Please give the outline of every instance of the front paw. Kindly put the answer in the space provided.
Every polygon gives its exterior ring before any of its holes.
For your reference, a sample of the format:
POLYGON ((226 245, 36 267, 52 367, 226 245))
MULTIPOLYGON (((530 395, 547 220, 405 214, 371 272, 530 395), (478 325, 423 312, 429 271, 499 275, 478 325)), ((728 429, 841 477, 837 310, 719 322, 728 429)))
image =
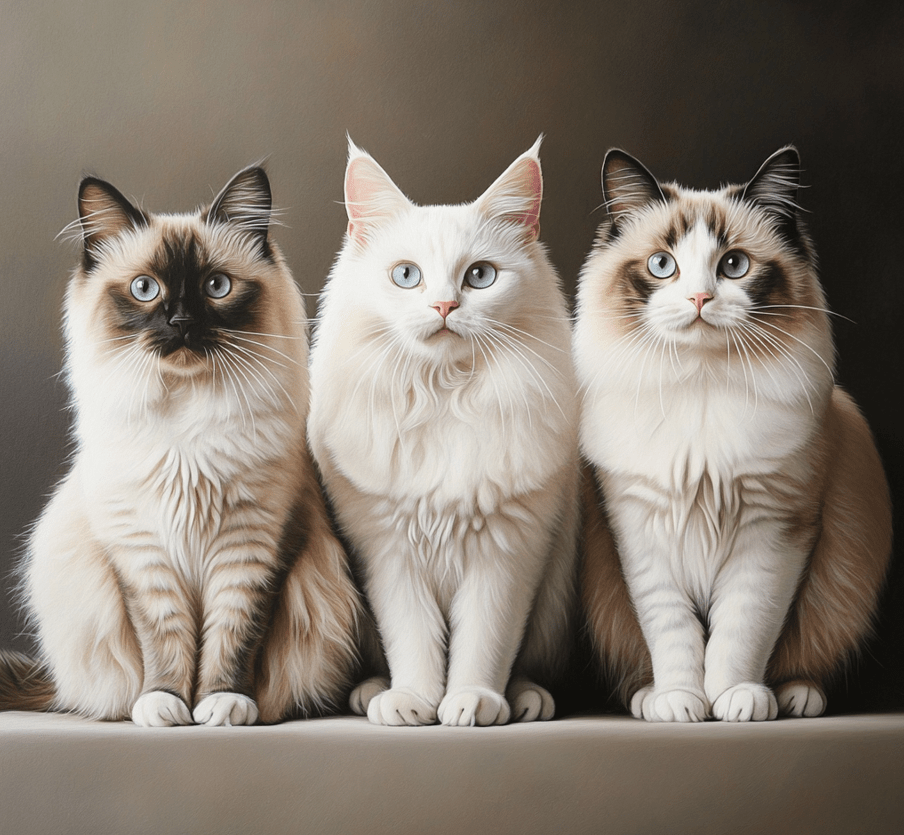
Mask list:
POLYGON ((370 702, 375 696, 390 688, 390 682, 388 678, 380 676, 376 676, 367 679, 354 688, 349 698, 349 704, 350 708, 355 714, 363 716, 367 715, 370 702))
POLYGON ((407 688, 392 688, 378 693, 372 696, 367 707, 367 716, 371 723, 395 726, 407 725, 414 726, 435 724, 437 717, 436 705, 407 688))
POLYGON ((211 726, 224 726, 253 725, 258 719, 258 707, 251 698, 237 693, 227 692, 218 692, 210 695, 201 700, 194 708, 193 715, 195 723, 211 726))
POLYGON ((505 724, 509 719, 511 713, 509 705, 503 695, 484 687, 472 687, 460 689, 445 696, 439 707, 439 718, 442 724, 450 726, 486 726, 496 724, 505 724))
POLYGON ((771 720, 776 718, 778 714, 778 705, 775 697, 771 690, 764 685, 754 682, 743 682, 728 689, 715 699, 713 706, 713 714, 715 718, 724 721, 738 722, 771 720))
POLYGON ((707 718, 709 711, 708 701, 702 692, 683 689, 657 689, 653 687, 644 687, 635 693, 631 701, 631 711, 635 718, 641 718, 653 722, 702 722, 707 718))
POLYGON ((174 694, 164 691, 152 691, 143 694, 138 698, 132 708, 131 715, 132 721, 137 725, 145 727, 167 727, 181 725, 189 725, 193 722, 191 713, 183 700, 174 694))
POLYGON ((511 721, 516 722, 547 721, 553 718, 555 711, 555 704, 552 696, 545 688, 527 679, 512 679, 506 691, 506 698, 511 708, 511 721))
POLYGON ((825 710, 827 703, 825 693, 816 683, 808 680, 799 679, 786 682, 776 687, 775 695, 780 714, 795 717, 813 717, 820 716, 825 710))

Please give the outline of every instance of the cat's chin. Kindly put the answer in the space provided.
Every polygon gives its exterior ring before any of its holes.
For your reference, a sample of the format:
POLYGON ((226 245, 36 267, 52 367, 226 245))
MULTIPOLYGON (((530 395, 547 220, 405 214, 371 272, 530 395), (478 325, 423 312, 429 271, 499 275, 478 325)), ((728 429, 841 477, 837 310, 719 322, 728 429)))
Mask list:
POLYGON ((724 349, 725 343, 725 329, 715 324, 706 321, 701 318, 697 318, 684 327, 670 328, 670 332, 666 337, 679 344, 694 348, 705 350, 712 348, 724 349))
POLYGON ((208 370, 207 359, 189 348, 181 348, 166 356, 161 358, 161 366, 162 370, 177 376, 185 377, 194 376, 208 370))
POLYGON ((454 360, 465 356, 471 357, 471 350, 469 341, 459 333, 444 326, 423 338, 422 348, 431 359, 454 360))

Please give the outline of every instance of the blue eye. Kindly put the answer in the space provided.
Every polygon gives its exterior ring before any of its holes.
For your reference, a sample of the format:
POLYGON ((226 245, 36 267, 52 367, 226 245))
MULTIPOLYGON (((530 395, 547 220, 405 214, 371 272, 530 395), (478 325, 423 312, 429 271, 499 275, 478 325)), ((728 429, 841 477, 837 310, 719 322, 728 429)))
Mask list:
POLYGON ((409 263, 401 263, 392 268, 391 273, 392 281, 401 288, 408 289, 416 287, 420 283, 421 277, 421 273, 419 269, 416 265, 409 263))
POLYGON ((158 282, 154 279, 145 275, 136 277, 131 283, 130 291, 134 298, 140 301, 145 302, 151 301, 159 295, 160 289, 158 282))
POLYGON ((490 286, 495 282, 497 274, 495 267, 487 262, 477 262, 469 267, 466 271, 465 276, 465 284, 475 289, 484 289, 490 286))
POLYGON ((648 259, 647 266, 650 274, 657 278, 663 279, 671 277, 676 271, 677 265, 675 259, 669 254, 665 252, 657 252, 648 259))
POLYGON ((725 254, 719 262, 718 271, 721 274, 730 279, 736 279, 745 275, 749 269, 750 263, 748 256, 743 252, 735 250, 725 254))
POLYGON ((231 281, 225 274, 216 274, 205 281, 204 287, 205 293, 212 298, 219 299, 228 295, 231 290, 231 281))

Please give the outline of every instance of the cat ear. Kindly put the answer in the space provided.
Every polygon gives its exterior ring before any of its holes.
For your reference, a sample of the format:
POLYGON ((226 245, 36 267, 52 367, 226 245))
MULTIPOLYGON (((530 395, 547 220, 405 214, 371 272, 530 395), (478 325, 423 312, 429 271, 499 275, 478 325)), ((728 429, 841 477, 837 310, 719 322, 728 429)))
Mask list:
POLYGON ((621 217, 632 213, 656 201, 667 202, 658 182, 646 167, 636 159, 619 149, 611 149, 607 152, 602 169, 602 189, 608 214, 617 222, 621 217))
POLYGON ((344 187, 345 205, 348 217, 348 234, 350 239, 360 245, 365 243, 372 228, 383 219, 394 216, 403 209, 412 206, 410 202, 376 161, 369 154, 358 148, 349 138, 349 158, 346 170, 344 187))
POLYGON ((239 171, 226 185, 216 197, 204 216, 205 222, 228 224, 256 240, 264 257, 269 255, 268 235, 272 206, 272 198, 269 180, 264 170, 260 166, 254 165, 239 171))
POLYGON ((84 252, 85 268, 90 270, 96 262, 97 256, 105 241, 129 229, 147 227, 147 217, 115 188, 107 182, 94 177, 84 177, 80 184, 78 194, 78 208, 84 252))
POLYGON ((529 150, 516 159, 476 202, 479 209, 492 218, 501 219, 523 228, 525 241, 534 241, 539 237, 540 229, 539 219, 543 190, 542 172, 539 160, 539 148, 543 138, 541 135, 529 150))
POLYGON ((800 184, 800 157, 795 147, 790 145, 775 152, 765 161, 755 175, 743 189, 742 198, 759 206, 782 220, 793 219, 799 209, 797 195, 800 184))

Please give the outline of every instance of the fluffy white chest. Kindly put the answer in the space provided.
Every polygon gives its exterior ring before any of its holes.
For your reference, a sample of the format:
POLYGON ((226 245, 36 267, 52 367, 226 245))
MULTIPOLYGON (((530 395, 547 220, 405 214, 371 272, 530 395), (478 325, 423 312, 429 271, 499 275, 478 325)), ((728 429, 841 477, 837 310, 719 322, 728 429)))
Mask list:
POLYGON ((557 407, 537 399, 536 408, 502 413, 495 401, 476 399, 465 408, 455 408, 453 393, 443 391, 427 406, 414 413, 386 398, 375 410, 362 401, 359 408, 336 409, 327 420, 323 414, 314 414, 312 440, 328 480, 333 467, 362 491, 403 501, 420 501, 426 497, 435 508, 465 506, 488 513, 505 497, 537 490, 569 459, 576 442, 574 427, 560 414, 551 414, 557 407))
POLYGON ((709 471, 721 482, 729 482, 742 476, 773 473, 806 444, 815 423, 813 416, 805 407, 763 398, 755 401, 735 386, 723 388, 677 383, 667 387, 643 386, 631 392, 616 387, 600 389, 595 397, 590 397, 582 422, 582 441, 591 458, 610 472, 641 475, 665 489, 682 489, 709 471))
POLYGON ((665 390, 662 401, 657 388, 600 397, 584 416, 582 431, 586 451, 607 473, 612 508, 624 530, 632 531, 635 550, 654 549, 667 561, 669 573, 704 603, 708 598, 715 577, 735 552, 739 538, 754 536, 769 538, 779 529, 790 502, 786 478, 804 479, 805 458, 795 454, 804 446, 812 428, 809 417, 790 405, 760 400, 755 406, 736 391, 684 392, 676 387, 665 390))
POLYGON ((197 578, 202 574, 229 510, 243 503, 260 503, 265 490, 272 490, 282 475, 279 469, 267 465, 288 448, 289 427, 281 420, 260 415, 253 428, 233 420, 197 413, 193 422, 185 415, 169 416, 164 420, 151 418, 135 426, 110 428, 104 437, 88 436, 79 452, 75 473, 85 494, 93 529, 99 539, 126 551, 156 550, 188 577, 197 578))

